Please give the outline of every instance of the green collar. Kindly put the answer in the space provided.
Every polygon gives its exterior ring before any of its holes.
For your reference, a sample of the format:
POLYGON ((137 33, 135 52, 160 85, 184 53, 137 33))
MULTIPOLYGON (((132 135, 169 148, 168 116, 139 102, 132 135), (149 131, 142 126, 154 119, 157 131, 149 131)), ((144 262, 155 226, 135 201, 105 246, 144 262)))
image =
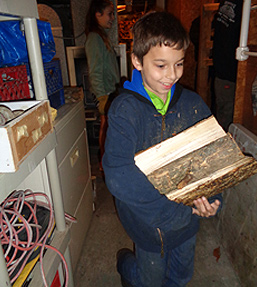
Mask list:
POLYGON ((167 98, 166 102, 164 103, 162 99, 157 96, 157 95, 145 88, 145 89, 152 101, 152 102, 157 110, 160 114, 165 115, 167 111, 170 102, 171 96, 171 90, 168 91, 167 98))

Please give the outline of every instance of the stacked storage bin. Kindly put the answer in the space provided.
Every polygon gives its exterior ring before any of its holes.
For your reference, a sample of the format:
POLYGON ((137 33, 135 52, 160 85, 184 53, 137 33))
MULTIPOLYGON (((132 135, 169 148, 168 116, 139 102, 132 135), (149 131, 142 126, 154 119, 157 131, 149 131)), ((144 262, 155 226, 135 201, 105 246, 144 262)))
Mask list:
MULTIPOLYGON (((47 92, 50 103, 50 104, 53 108, 57 109, 62 106, 65 102, 64 92, 63 85, 61 70, 60 65, 60 61, 57 59, 53 59, 52 61, 44 63, 44 69, 46 84, 47 92)), ((28 64, 26 64, 27 72, 29 80, 29 84, 30 88, 33 92, 34 94, 33 84, 31 79, 31 75, 30 68, 28 64)))
MULTIPOLYGON (((0 31, 0 52, 0 78, 0 101, 9 101, 25 99, 35 99, 35 96, 27 51, 24 31, 22 21, 16 20, 11 21, 5 21, 1 22, 0 31)), ((55 44, 50 23, 41 20, 37 20, 37 23, 45 75, 46 84, 48 97, 53 108, 57 109, 65 103, 64 96, 64 92, 60 64, 59 59, 53 60, 55 53, 55 44)))

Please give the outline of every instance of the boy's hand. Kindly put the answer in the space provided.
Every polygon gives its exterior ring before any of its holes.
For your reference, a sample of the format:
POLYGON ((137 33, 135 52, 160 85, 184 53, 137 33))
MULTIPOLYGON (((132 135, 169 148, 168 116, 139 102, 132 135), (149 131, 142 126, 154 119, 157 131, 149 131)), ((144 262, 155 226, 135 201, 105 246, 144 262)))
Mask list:
POLYGON ((207 217, 214 216, 219 208, 220 202, 219 200, 214 200, 216 201, 210 204, 206 198, 204 197, 203 197, 193 201, 195 206, 196 207, 192 208, 192 213, 202 217, 207 217))

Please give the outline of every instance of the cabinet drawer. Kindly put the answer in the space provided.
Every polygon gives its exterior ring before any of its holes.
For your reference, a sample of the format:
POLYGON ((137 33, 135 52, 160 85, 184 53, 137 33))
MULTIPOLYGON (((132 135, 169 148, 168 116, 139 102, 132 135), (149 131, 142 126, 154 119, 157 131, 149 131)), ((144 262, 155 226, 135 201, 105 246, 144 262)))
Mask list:
POLYGON ((77 223, 72 224, 71 229, 71 237, 70 246, 72 266, 73 270, 75 271, 78 260, 79 260, 86 235, 89 228, 93 212, 93 194, 91 178, 90 177, 87 184, 80 202, 74 216, 76 217, 77 221, 77 223))
POLYGON ((61 185, 64 205, 64 208, 67 213, 74 215, 76 209, 80 200, 84 190, 87 182, 90 177, 89 162, 88 148, 86 144, 85 131, 83 131, 77 140, 67 154, 64 159, 58 167, 61 185))
POLYGON ((60 164, 61 160, 62 161, 81 133, 85 128, 85 122, 84 107, 82 101, 74 104, 66 104, 58 110, 58 115, 54 123, 54 127, 56 132, 57 140, 58 145, 56 151, 57 162, 60 164))

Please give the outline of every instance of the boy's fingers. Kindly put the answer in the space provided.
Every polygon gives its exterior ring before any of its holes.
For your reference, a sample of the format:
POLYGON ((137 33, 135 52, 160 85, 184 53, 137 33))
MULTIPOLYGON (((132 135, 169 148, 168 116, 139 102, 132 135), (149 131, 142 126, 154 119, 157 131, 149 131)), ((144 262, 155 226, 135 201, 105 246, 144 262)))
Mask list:
POLYGON ((202 217, 209 217, 215 215, 217 211, 221 201, 217 200, 211 204, 208 202, 207 198, 203 197, 196 200, 194 200, 195 210, 198 212, 193 212, 196 214, 202 217))

